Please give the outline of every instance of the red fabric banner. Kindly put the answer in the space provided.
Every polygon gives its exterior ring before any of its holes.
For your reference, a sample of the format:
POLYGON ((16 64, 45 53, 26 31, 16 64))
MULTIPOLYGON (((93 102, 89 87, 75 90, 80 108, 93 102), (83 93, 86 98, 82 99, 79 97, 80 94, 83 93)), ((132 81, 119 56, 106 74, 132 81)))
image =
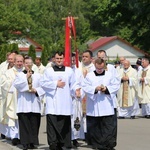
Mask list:
POLYGON ((71 67, 71 36, 73 33, 75 47, 76 57, 76 67, 78 67, 78 60, 79 62, 78 56, 78 52, 76 42, 76 35, 75 24, 74 19, 71 15, 69 18, 68 16, 66 20, 65 35, 65 58, 64 65, 67 66, 71 67))

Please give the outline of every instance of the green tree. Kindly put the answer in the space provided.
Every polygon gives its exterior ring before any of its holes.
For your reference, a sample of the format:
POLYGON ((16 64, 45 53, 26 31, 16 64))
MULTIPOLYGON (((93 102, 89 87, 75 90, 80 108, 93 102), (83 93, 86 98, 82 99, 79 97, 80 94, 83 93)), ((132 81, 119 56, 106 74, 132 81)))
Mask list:
POLYGON ((32 45, 30 45, 28 53, 28 56, 32 57, 33 61, 35 61, 36 55, 35 47, 32 45))

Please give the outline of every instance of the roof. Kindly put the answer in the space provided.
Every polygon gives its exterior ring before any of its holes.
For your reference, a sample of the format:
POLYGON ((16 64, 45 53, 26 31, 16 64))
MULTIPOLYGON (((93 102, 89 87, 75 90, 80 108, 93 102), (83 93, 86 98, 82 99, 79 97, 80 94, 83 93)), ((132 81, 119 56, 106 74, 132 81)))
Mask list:
POLYGON ((112 36, 110 37, 102 37, 96 40, 96 41, 89 45, 89 49, 92 51, 94 51, 98 49, 99 48, 100 48, 105 45, 113 41, 118 40, 126 44, 131 47, 132 47, 136 50, 146 55, 150 55, 149 54, 142 50, 137 47, 133 46, 128 42, 125 40, 124 40, 121 38, 117 36, 112 36))

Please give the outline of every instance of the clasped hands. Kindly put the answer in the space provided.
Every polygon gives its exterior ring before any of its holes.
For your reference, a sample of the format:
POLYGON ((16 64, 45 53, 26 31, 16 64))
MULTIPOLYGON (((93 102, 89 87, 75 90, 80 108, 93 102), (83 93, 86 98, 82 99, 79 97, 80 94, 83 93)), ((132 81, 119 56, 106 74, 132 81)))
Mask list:
MULTIPOLYGON (((66 85, 64 81, 63 82, 61 78, 59 81, 58 79, 57 86, 58 88, 62 88, 66 85)), ((75 94, 77 98, 80 98, 81 97, 81 93, 80 90, 81 88, 78 89, 76 89, 75 94)))
POLYGON ((124 81, 128 81, 129 79, 129 77, 125 76, 123 76, 122 79, 124 81))
POLYGON ((98 86, 97 86, 95 90, 98 91, 105 92, 106 90, 106 86, 102 85, 98 86))

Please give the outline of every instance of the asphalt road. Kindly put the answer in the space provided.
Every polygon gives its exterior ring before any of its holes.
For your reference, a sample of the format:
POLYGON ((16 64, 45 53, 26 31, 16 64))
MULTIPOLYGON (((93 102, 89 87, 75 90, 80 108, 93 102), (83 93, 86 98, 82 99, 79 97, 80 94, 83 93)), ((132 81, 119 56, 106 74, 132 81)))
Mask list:
MULTIPOLYGON (((137 117, 136 119, 118 119, 118 143, 116 147, 116 150, 150 150, 150 119, 146 119, 141 117, 137 117)), ((42 117, 39 139, 40 139, 40 144, 38 148, 38 149, 43 150, 48 150, 47 140, 46 131, 46 121, 45 117, 42 117)), ((9 140, 3 139, 5 140, 0 139, 0 150, 19 150, 23 147, 20 145, 16 146, 12 146, 11 143, 11 141, 9 140)), ((79 150, 88 150, 92 149, 91 147, 87 146, 85 142, 79 140, 80 146, 78 149, 79 150)))

